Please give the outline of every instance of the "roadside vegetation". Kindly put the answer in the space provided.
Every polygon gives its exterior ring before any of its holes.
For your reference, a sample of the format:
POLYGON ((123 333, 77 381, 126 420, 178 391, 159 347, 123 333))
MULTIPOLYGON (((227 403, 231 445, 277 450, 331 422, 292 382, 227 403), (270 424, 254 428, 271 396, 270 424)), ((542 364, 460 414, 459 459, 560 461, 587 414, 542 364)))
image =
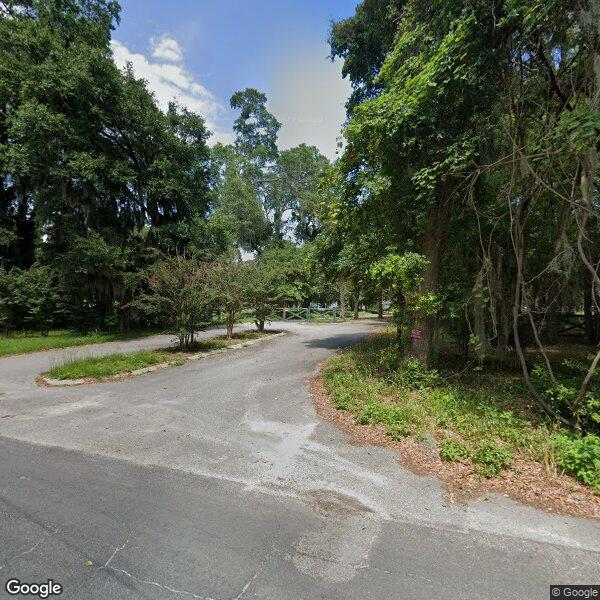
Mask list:
POLYGON ((17 332, 8 337, 0 335, 0 356, 4 356, 84 345, 140 338, 161 332, 155 329, 139 329, 121 333, 90 332, 86 334, 76 333, 69 331, 49 331, 45 334, 25 332, 17 332))
POLYGON ((60 380, 108 377, 123 373, 127 373, 154 365, 171 361, 175 364, 176 359, 166 351, 154 351, 142 350, 135 352, 122 354, 118 353, 106 356, 90 357, 72 360, 51 369, 46 375, 51 378, 60 380))
MULTIPOLYGON (((410 436, 421 442, 434 442, 440 458, 445 461, 468 463, 480 478, 502 477, 504 471, 511 468, 517 458, 542 464, 550 475, 564 471, 600 494, 600 438, 592 434, 577 437, 551 420, 532 403, 522 382, 518 368, 511 356, 488 365, 471 365, 466 368, 452 356, 439 357, 440 369, 425 369, 415 358, 398 359, 396 333, 388 330, 329 360, 323 371, 324 385, 337 409, 351 412, 357 424, 368 425, 383 424, 389 437, 396 441, 410 436)), ((556 370, 566 377, 578 377, 577 369, 568 364, 557 365, 556 370)), ((590 391, 600 397, 600 378, 595 378, 590 391)))
POLYGON ((313 146, 278 147, 280 124, 263 92, 250 87, 232 94, 234 142, 210 144, 204 117, 174 103, 161 110, 146 82, 129 67, 119 71, 111 54, 111 35, 119 20, 119 4, 103 0, 0 2, 0 324, 9 348, 23 331, 69 330, 79 334, 158 327, 176 336, 183 352, 195 347, 196 332, 219 319, 231 339, 235 323, 250 315, 261 332, 274 309, 336 306, 340 319, 369 309, 394 313, 396 342, 381 349, 377 370, 369 374, 358 406, 353 399, 358 382, 341 373, 335 402, 346 402, 360 420, 386 423, 392 436, 447 429, 455 433, 439 441, 445 462, 468 461, 483 478, 506 471, 521 456, 554 465, 596 488, 600 403, 597 381, 600 362, 600 5, 597 0, 497 0, 449 0, 440 4, 411 0, 362 0, 351 17, 331 24, 329 45, 351 87, 339 157, 332 162, 313 146), (380 385, 403 401, 387 403, 371 390, 380 385))
POLYGON ((225 349, 234 345, 263 338, 276 332, 241 331, 234 334, 230 337, 222 336, 197 341, 184 352, 177 348, 173 348, 161 350, 144 350, 128 353, 117 353, 107 355, 72 359, 54 367, 42 376, 46 378, 61 380, 88 379, 93 380, 107 378, 121 374, 125 374, 156 365, 167 364, 171 366, 178 366, 183 364, 189 359, 190 353, 206 353, 214 350, 225 349))

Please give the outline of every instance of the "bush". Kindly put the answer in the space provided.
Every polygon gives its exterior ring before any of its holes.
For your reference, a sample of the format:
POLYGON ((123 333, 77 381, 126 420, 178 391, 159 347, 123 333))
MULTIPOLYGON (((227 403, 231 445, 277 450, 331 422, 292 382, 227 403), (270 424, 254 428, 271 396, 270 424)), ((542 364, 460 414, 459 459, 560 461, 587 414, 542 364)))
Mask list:
POLYGON ((440 377, 438 372, 433 369, 427 369, 420 361, 413 357, 408 357, 401 361, 398 368, 398 372, 395 377, 395 382, 402 387, 409 389, 416 389, 420 390, 434 387, 439 384, 440 377))
POLYGON ((342 390, 336 390, 333 395, 335 405, 338 410, 345 410, 350 411, 352 407, 351 403, 353 398, 352 394, 346 391, 342 390))
POLYGON ((567 434, 557 434, 553 439, 553 449, 557 465, 562 471, 575 477, 593 488, 594 492, 600 495, 600 437, 593 435, 587 435, 579 438, 575 438, 567 434))
POLYGON ((364 404, 361 411, 356 420, 358 424, 369 424, 384 423, 393 424, 392 407, 390 407, 377 401, 371 401, 364 404))
POLYGON ((473 462, 477 465, 482 476, 488 478, 498 475, 501 471, 512 463, 514 459, 512 452, 507 448, 494 441, 481 441, 472 456, 473 462))
POLYGON ((395 441, 399 441, 402 439, 411 435, 412 431, 409 425, 405 423, 401 422, 389 425, 388 424, 387 431, 388 435, 395 441))
POLYGON ((466 446, 461 443, 451 439, 446 439, 441 444, 439 453, 442 460, 450 462, 454 462, 466 459, 469 457, 469 452, 466 446))
POLYGON ((382 349, 379 353, 378 361, 380 366, 386 371, 391 372, 397 371, 400 365, 401 350, 398 344, 393 344, 382 349))

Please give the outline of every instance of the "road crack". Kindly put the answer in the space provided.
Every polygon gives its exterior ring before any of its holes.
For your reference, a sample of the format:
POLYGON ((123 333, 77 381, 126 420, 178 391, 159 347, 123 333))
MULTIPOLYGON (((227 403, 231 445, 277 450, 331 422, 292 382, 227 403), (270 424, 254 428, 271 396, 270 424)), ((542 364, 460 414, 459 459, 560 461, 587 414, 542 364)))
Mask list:
POLYGON ((152 580, 142 579, 134 575, 127 570, 115 567, 111 565, 112 561, 122 552, 129 543, 133 532, 130 532, 130 534, 122 545, 116 547, 104 565, 99 568, 98 571, 105 570, 109 570, 113 572, 121 574, 125 576, 139 584, 150 585, 173 594, 189 596, 198 600, 216 600, 213 598, 199 595, 189 591, 177 589, 165 584, 152 580))
POLYGON ((39 540, 28 549, 12 557, 7 560, 0 566, 0 570, 3 570, 10 563, 32 553, 42 544, 50 538, 56 535, 63 529, 67 527, 72 524, 74 520, 63 525, 58 527, 42 536, 39 540))

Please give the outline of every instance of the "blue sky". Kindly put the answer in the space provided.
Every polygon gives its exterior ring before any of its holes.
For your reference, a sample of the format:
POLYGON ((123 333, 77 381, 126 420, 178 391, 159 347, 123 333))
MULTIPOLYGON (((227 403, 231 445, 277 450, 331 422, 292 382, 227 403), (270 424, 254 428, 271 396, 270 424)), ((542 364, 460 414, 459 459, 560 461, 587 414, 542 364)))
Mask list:
POLYGON ((246 87, 255 87, 267 93, 270 108, 283 123, 279 145, 284 148, 303 142, 316 145, 330 158, 334 157, 337 136, 344 117, 343 104, 349 92, 349 84, 341 79, 339 64, 328 61, 327 38, 330 20, 351 16, 357 0, 219 0, 121 0, 121 23, 113 35, 113 50, 116 62, 121 66, 129 60, 139 76, 146 78, 162 106, 172 97, 204 116, 215 134, 214 140, 230 141, 233 115, 228 106, 231 93, 246 87))

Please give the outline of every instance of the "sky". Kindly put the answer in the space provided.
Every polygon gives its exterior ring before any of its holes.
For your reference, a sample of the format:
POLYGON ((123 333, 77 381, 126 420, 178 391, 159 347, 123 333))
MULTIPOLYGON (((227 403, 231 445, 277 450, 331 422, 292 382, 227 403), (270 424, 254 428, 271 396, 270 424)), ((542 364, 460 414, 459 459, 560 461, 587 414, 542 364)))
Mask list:
POLYGON ((350 92, 350 84, 341 77, 341 63, 329 61, 327 39, 331 20, 353 15, 358 0, 121 0, 121 23, 113 33, 112 46, 115 62, 122 67, 127 61, 131 62, 137 75, 145 79, 163 108, 174 97, 184 106, 203 115, 213 135, 210 142, 233 142, 232 125, 236 114, 229 108, 229 100, 233 92, 254 86, 268 96, 268 108, 282 123, 278 144, 283 149, 303 143, 316 146, 331 159, 335 158, 338 136, 345 116, 344 104, 350 92))

